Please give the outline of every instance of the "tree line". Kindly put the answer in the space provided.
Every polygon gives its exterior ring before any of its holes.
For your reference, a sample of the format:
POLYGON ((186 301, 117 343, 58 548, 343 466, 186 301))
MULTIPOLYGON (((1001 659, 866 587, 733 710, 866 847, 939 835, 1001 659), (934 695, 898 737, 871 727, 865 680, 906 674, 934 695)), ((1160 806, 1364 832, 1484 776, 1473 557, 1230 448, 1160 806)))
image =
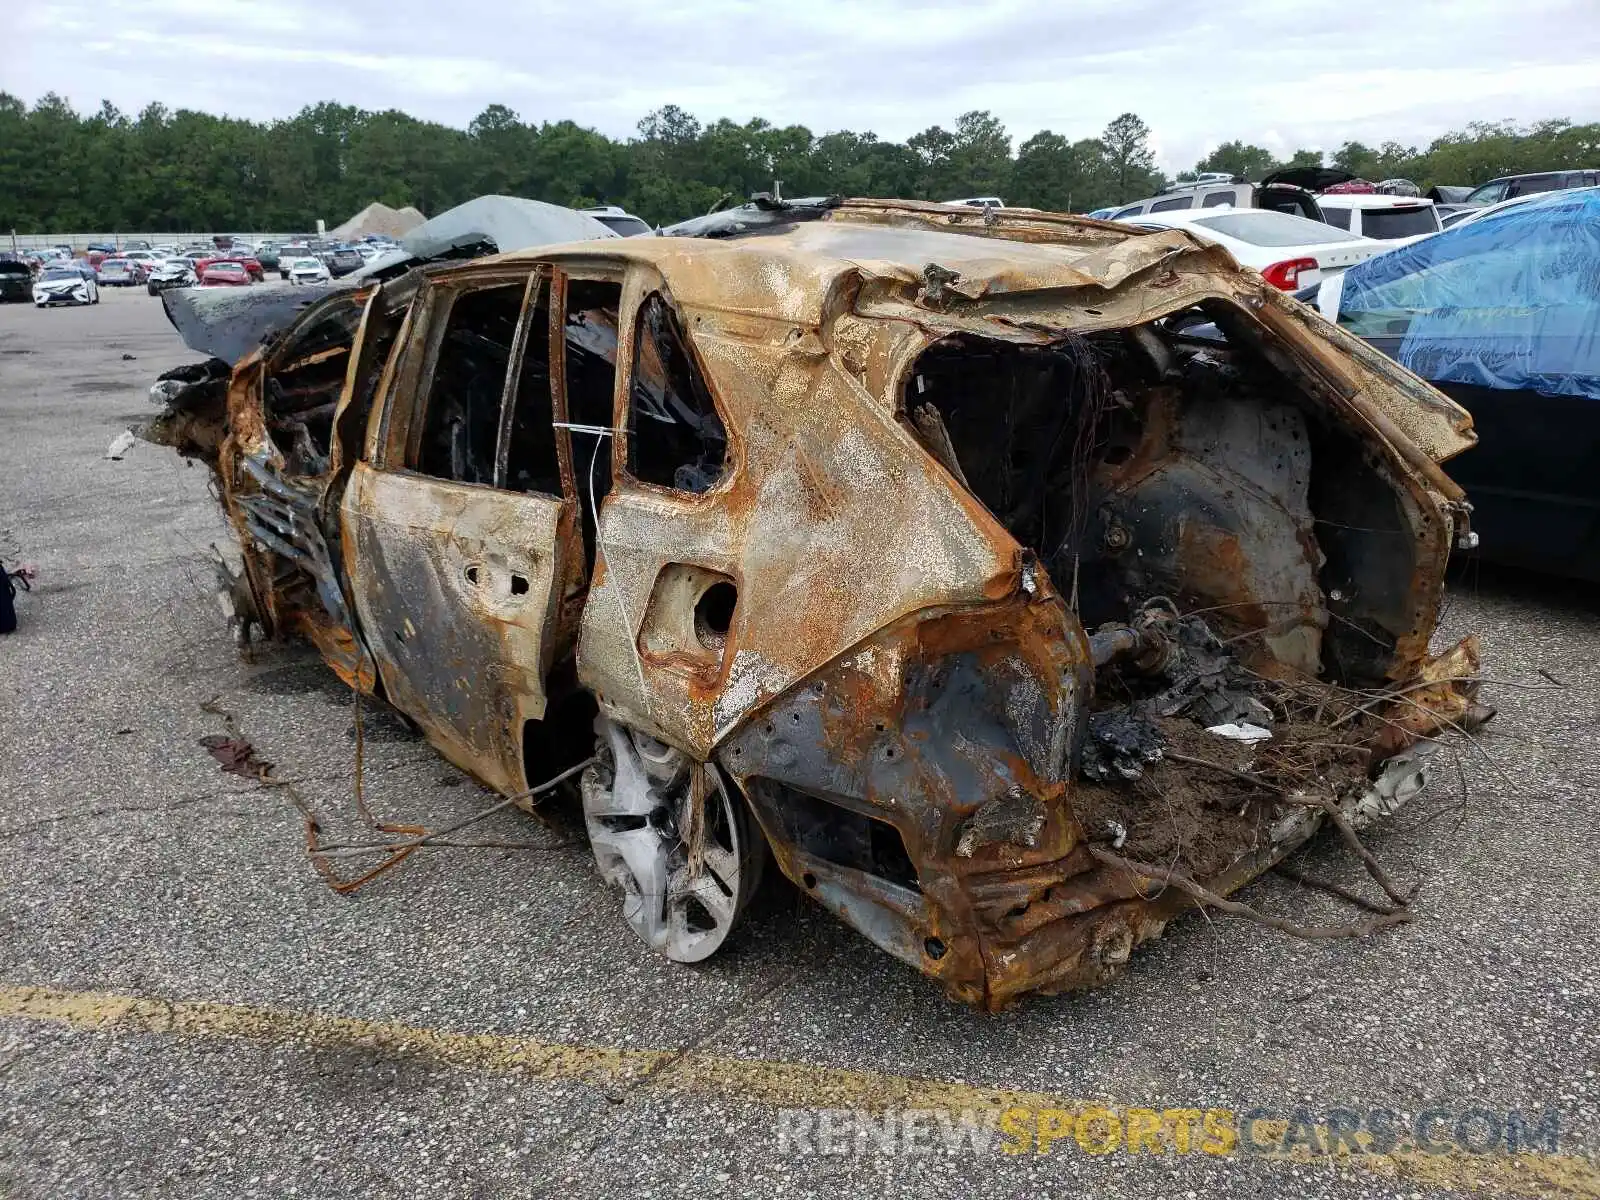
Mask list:
MULTIPOLYGON (((776 126, 762 119, 703 123, 674 104, 649 112, 630 139, 617 140, 569 121, 532 123, 502 104, 489 105, 464 130, 411 117, 397 110, 374 112, 329 102, 309 106, 290 119, 256 122, 152 104, 131 117, 108 102, 86 116, 53 93, 33 104, 0 92, 0 231, 310 229, 319 216, 334 226, 374 201, 434 214, 478 195, 503 192, 576 207, 615 203, 653 223, 668 223, 743 200, 781 180, 785 196, 833 194, 933 199, 996 194, 1017 205, 1080 213, 1150 195, 1169 183, 1157 168, 1146 123, 1132 112, 1116 117, 1098 137, 1076 139, 1045 129, 1018 143, 992 112, 965 112, 949 129, 935 125, 899 143, 852 130, 817 135, 802 125, 776 126)), ((1419 148, 1388 141, 1375 148, 1349 141, 1330 153, 1300 149, 1286 161, 1292 165, 1331 163, 1373 180, 1400 175, 1421 183, 1474 184, 1503 173, 1600 165, 1600 126, 1551 119, 1528 127, 1478 123, 1419 148)), ((1262 146, 1227 141, 1194 167, 1258 177, 1281 164, 1262 146)))

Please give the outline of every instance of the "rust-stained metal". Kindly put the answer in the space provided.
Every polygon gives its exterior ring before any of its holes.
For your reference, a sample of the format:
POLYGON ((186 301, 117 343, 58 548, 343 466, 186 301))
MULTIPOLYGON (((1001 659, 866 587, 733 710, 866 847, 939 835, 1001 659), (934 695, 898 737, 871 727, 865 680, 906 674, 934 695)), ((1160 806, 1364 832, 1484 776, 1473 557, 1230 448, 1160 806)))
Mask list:
MULTIPOLYGON (((1430 660, 1447 556, 1470 510, 1439 464, 1474 444, 1469 417, 1431 388, 1182 231, 1147 233, 1039 212, 963 213, 906 201, 848 201, 677 236, 593 242, 429 268, 373 288, 335 292, 231 368, 194 373, 152 435, 212 464, 241 550, 258 625, 310 638, 344 680, 406 712, 448 758, 510 796, 591 746, 556 747, 541 731, 584 702, 598 710, 601 761, 583 785, 592 834, 604 833, 607 878, 630 881, 629 924, 675 958, 704 956, 707 929, 672 932, 674 920, 733 921, 750 882, 723 880, 718 850, 765 840, 783 874, 883 948, 978 1007, 1106 981, 1193 896, 1111 865, 1133 860, 1091 850, 1125 825, 1116 795, 1077 777, 1091 714, 1131 703, 1142 676, 1166 674, 1164 698, 1188 686, 1173 623, 1138 617, 1148 609, 1199 615, 1243 676, 1324 696, 1315 716, 1378 774, 1414 740, 1476 720, 1476 642, 1430 660), (643 846, 664 847, 658 883, 672 895, 641 891, 643 846), (1226 344, 1184 338, 1196 320, 1215 322, 1226 344)), ((1327 812, 1240 785, 1258 821, 1213 819, 1195 886, 1226 896, 1306 840, 1327 812)), ((1379 812, 1356 754, 1354 774, 1324 771, 1325 799, 1361 822, 1379 812)), ((1257 766, 1287 771, 1290 738, 1257 766)), ((1206 786, 1248 776, 1235 757, 1206 786)))

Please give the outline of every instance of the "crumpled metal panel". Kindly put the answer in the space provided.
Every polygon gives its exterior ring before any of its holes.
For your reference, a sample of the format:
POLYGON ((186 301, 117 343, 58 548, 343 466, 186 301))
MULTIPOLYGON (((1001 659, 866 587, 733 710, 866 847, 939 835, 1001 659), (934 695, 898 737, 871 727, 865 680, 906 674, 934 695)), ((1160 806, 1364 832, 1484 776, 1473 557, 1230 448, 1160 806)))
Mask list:
POLYGON ((952 994, 979 1005, 1015 968, 993 957, 992 923, 975 908, 970 878, 994 872, 1043 871, 1073 854, 1082 836, 1067 804, 1069 756, 1091 682, 1085 640, 1076 621, 1052 591, 1019 592, 1010 599, 941 615, 914 615, 892 625, 783 696, 725 740, 718 757, 749 793, 784 872, 884 949, 939 979, 952 994), (871 822, 866 845, 840 846, 837 834, 795 819, 810 808, 871 822), (982 819, 998 807, 1021 813, 1014 821, 982 819))
POLYGON ((926 607, 986 602, 1015 589, 1020 562, 1014 541, 975 500, 928 471, 925 457, 911 437, 832 360, 794 354, 785 338, 701 335, 695 341, 711 384, 726 408, 738 466, 719 489, 687 499, 637 485, 620 484, 607 499, 601 520, 603 567, 590 588, 579 651, 580 679, 602 699, 607 711, 707 758, 717 741, 754 710, 883 626, 926 607), (725 573, 738 582, 739 599, 722 675, 710 687, 693 677, 641 665, 637 649, 640 628, 658 573, 677 561, 725 573), (887 528, 902 530, 891 551, 882 534, 887 528))
POLYGON ((183 288, 163 290, 161 298, 165 313, 184 341, 192 349, 236 366, 253 351, 259 350, 265 339, 290 324, 304 309, 328 298, 328 286, 292 286, 267 288, 183 288))
POLYGON ((434 731, 454 749, 453 758, 506 792, 522 789, 521 744, 524 722, 544 717, 546 698, 544 684, 562 543, 562 502, 553 499, 380 471, 358 463, 343 499, 344 551, 360 621, 389 695, 406 711, 433 715, 434 731))

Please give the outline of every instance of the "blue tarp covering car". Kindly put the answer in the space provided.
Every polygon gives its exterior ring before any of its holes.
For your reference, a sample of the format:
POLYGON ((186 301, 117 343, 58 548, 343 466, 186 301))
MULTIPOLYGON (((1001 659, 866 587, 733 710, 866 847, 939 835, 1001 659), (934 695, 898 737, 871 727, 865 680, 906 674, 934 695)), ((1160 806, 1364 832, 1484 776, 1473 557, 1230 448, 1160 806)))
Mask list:
POLYGON ((1557 192, 1366 261, 1346 273, 1337 309, 1337 323, 1368 339, 1400 339, 1393 357, 1425 379, 1503 390, 1529 389, 1543 394, 1579 396, 1600 400, 1600 188, 1557 192))
POLYGON ((1482 537, 1481 554, 1489 560, 1600 582, 1600 187, 1552 193, 1514 205, 1366 261, 1302 296, 1343 327, 1438 387, 1472 414, 1480 443, 1452 463, 1450 470, 1476 508, 1473 524, 1482 537))

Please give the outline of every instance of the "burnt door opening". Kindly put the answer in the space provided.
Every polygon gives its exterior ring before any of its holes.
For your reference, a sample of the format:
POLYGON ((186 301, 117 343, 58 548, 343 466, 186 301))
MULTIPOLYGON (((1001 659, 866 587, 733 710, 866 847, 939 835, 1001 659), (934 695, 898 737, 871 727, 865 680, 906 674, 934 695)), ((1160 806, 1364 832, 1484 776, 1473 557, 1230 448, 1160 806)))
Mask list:
POLYGON ((503 410, 497 477, 503 487, 513 491, 560 497, 562 492, 550 380, 549 309, 548 290, 541 281, 535 281, 536 292, 525 322, 525 339, 510 404, 503 410))
MULTIPOLYGON (((567 421, 573 425, 612 430, 621 289, 620 283, 575 279, 567 282, 563 331, 567 421)), ((587 573, 592 578, 596 555, 595 517, 604 498, 610 491, 612 472, 611 436, 571 429, 572 458, 584 538, 587 573)))
POLYGON ((928 453, 979 499, 1021 544, 1035 552, 1086 628, 1122 621, 1152 598, 1167 598, 1183 612, 1201 611, 1250 669, 1370 686, 1383 681, 1401 634, 1413 624, 1411 579, 1419 543, 1406 514, 1405 488, 1389 467, 1312 399, 1285 362, 1271 360, 1259 349, 1249 321, 1216 303, 1130 330, 1033 346, 956 334, 931 345, 915 363, 903 390, 904 417, 928 453))
POLYGON ((527 285, 520 282, 468 292, 452 303, 427 398, 415 470, 432 477, 485 485, 493 484, 502 399, 510 364, 511 349, 527 285))
POLYGON ((290 476, 322 476, 328 471, 333 421, 346 376, 350 350, 365 307, 354 299, 328 307, 324 318, 274 355, 272 366, 266 376, 263 415, 272 438, 284 456, 284 474, 290 476))

